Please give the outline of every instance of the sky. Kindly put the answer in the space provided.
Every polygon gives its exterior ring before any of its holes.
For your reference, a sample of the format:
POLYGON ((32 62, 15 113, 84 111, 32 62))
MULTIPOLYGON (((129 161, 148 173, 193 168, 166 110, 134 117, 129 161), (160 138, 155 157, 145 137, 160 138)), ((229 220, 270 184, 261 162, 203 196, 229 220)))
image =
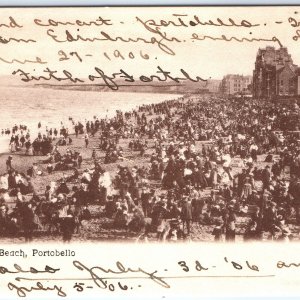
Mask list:
MULTIPOLYGON (((45 68, 56 70, 60 75, 63 70, 67 70, 79 78, 86 78, 91 74, 95 74, 95 67, 99 68, 109 75, 122 69, 134 77, 155 74, 158 66, 177 76, 181 74, 179 69, 183 69, 193 76, 199 76, 203 78, 221 79, 225 74, 237 74, 252 75, 255 59, 258 49, 268 46, 279 47, 279 42, 271 40, 276 37, 283 46, 287 47, 295 63, 300 65, 300 40, 297 36, 297 29, 300 37, 300 9, 296 7, 280 7, 184 7, 94 8, 4 8, 0 10, 0 34, 1 38, 31 39, 37 42, 16 42, 12 40, 7 43, 0 43, 0 75, 9 75, 14 71, 21 69, 33 75, 42 75, 45 68), (78 41, 56 42, 66 40, 66 31, 76 39, 77 33, 83 38, 113 39, 120 38, 124 40, 140 38, 139 42, 106 41, 78 41), (99 20, 97 24, 101 24, 101 18, 107 21, 97 27, 94 23, 90 26, 64 25, 52 22, 55 26, 37 26, 33 20, 38 19, 40 24, 49 25, 49 19, 58 22, 69 22, 74 23, 78 20, 88 22, 99 20), (238 25, 245 19, 248 25, 259 24, 253 27, 235 26, 190 25, 190 21, 195 24, 195 16, 203 23, 212 22, 219 25, 218 18, 226 25, 231 25, 230 18, 238 25), (233 38, 264 39, 271 41, 263 41, 244 42, 212 40, 221 37, 233 38), (28 63, 22 64, 15 61, 11 64, 6 63, 14 59, 19 61, 30 60, 35 61, 38 56, 45 64, 28 63), (12 17, 20 27, 10 28, 5 27, 12 17), (173 42, 162 40, 161 44, 165 51, 159 48, 158 43, 164 35, 170 40, 174 38, 173 42), (179 17, 185 25, 179 26, 180 22, 179 17)), ((20 76, 13 76, 18 80, 20 76)))

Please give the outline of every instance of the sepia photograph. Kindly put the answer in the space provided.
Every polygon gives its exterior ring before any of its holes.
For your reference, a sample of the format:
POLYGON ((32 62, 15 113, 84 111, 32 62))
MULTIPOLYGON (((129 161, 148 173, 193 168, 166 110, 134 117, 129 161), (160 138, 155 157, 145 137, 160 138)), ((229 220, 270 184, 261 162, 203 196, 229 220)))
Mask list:
POLYGON ((24 243, 51 242, 56 244, 83 242, 174 243, 197 242, 223 243, 234 242, 299 242, 300 218, 300 57, 298 49, 300 20, 298 7, 229 7, 225 9, 210 7, 174 7, 168 12, 157 7, 145 8, 46 8, 1 9, 0 86, 1 111, 0 130, 0 243, 24 243))

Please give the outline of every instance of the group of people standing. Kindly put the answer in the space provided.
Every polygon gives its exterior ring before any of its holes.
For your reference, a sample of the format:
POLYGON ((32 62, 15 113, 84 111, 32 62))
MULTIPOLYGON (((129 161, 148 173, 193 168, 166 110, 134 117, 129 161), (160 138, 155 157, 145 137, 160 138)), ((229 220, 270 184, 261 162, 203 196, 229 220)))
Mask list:
MULTIPOLYGON (((67 206, 66 215, 79 220, 83 211, 92 203, 100 205, 103 209, 99 217, 107 217, 112 220, 112 226, 137 232, 138 237, 148 239, 155 235, 158 239, 174 241, 187 238, 198 239, 207 239, 206 233, 216 240, 234 241, 237 235, 245 240, 275 239, 288 240, 298 237, 292 231, 300 224, 300 140, 299 136, 300 118, 299 108, 296 102, 288 103, 273 102, 251 99, 229 99, 219 96, 203 95, 178 99, 150 105, 143 105, 130 112, 117 111, 115 117, 102 119, 95 118, 85 123, 74 123, 77 138, 84 138, 86 151, 90 149, 90 138, 99 142, 98 147, 92 150, 92 162, 88 167, 74 164, 72 174, 54 186, 47 186, 44 196, 40 197, 40 202, 58 203, 67 206), (111 163, 116 170, 109 172, 104 169, 111 163), (70 204, 74 206, 79 214, 72 213, 70 204)), ((76 153, 69 150, 64 157, 73 161, 76 153)), ((46 221, 51 224, 55 218, 55 213, 46 221)), ((56 152, 49 149, 53 156, 56 152)))

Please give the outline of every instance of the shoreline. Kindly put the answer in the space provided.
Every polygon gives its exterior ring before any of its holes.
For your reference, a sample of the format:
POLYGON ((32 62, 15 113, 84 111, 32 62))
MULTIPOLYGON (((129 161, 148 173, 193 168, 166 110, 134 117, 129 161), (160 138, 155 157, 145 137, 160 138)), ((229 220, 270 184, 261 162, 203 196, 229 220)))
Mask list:
MULTIPOLYGON (((90 138, 89 146, 85 149, 84 138, 84 133, 79 135, 76 139, 75 134, 70 135, 73 141, 71 145, 59 146, 59 152, 64 155, 69 148, 72 151, 78 151, 82 154, 83 162, 80 168, 78 168, 80 175, 87 169, 93 169, 94 165, 92 157, 93 150, 96 148, 97 158, 101 166, 114 178, 118 170, 118 166, 127 167, 131 170, 136 167, 140 168, 149 166, 151 155, 155 152, 154 139, 143 137, 139 140, 147 139, 148 143, 144 156, 140 156, 138 151, 129 150, 129 142, 135 137, 124 138, 120 138, 119 146, 124 149, 124 160, 118 160, 113 163, 104 164, 105 150, 99 150, 99 141, 100 133, 96 132, 95 136, 90 138)), ((117 229, 106 226, 113 221, 103 216, 103 209, 100 204, 91 204, 90 206, 93 219, 83 224, 83 233, 74 237, 74 241, 83 240, 118 240, 127 239, 128 241, 132 240, 136 237, 132 232, 128 233, 127 228, 117 229)), ((43 156, 26 156, 21 153, 7 154, 0 154, 1 160, 4 161, 8 155, 13 155, 13 165, 18 171, 26 173, 26 169, 36 162, 42 174, 31 179, 34 188, 38 195, 43 195, 46 186, 52 182, 58 182, 66 176, 72 175, 72 169, 65 171, 55 171, 50 174, 47 173, 46 164, 41 162, 47 157, 43 156)), ((212 232, 214 225, 200 225, 196 223, 193 227, 193 237, 195 241, 212 241, 213 237, 212 232)), ((237 241, 241 241, 246 226, 250 217, 242 216, 237 217, 237 233, 236 231, 237 241)), ((161 180, 149 179, 148 188, 154 189, 159 197, 166 194, 169 191, 163 187, 161 180)), ((178 108, 171 108, 171 114, 173 109, 180 115, 181 109, 187 108, 190 103, 189 101, 198 103, 197 98, 190 97, 188 98, 179 97, 173 100, 178 103, 183 102, 184 104, 178 108)), ((239 163, 242 159, 236 156, 232 156, 232 162, 237 161, 238 165, 233 167, 232 176, 238 174, 242 169, 239 163)), ((214 190, 214 188, 208 187, 201 191, 201 199, 209 198, 214 190)), ((213 144, 208 140, 204 141, 195 141, 195 149, 197 153, 202 151, 203 144, 213 144)), ((265 154, 258 156, 258 161, 255 165, 263 168, 269 164, 265 162, 265 154)), ((299 225, 291 225, 292 231, 295 235, 299 233, 299 225)), ((156 118, 165 114, 163 113, 157 114, 150 114, 151 118, 156 118)), ((0 165, 0 174, 2 174, 4 169, 4 164, 0 165)), ((164 142, 168 144, 171 139, 169 139, 164 142)), ((24 197, 28 200, 32 195, 24 197)), ((70 189, 73 184, 67 184, 70 189)), ((166 102, 161 100, 160 104, 166 102)), ((181 142, 178 138, 177 143, 181 142)), ((52 236, 50 239, 57 238, 52 236)), ((207 99, 200 99, 202 101, 207 99)), ((218 166, 219 169, 223 167, 218 166)))
MULTIPOLYGON (((95 116, 99 119, 112 118, 116 115, 116 110, 119 109, 118 104, 114 104, 111 108, 108 104, 106 109, 104 103, 101 113, 96 114, 92 115, 92 111, 88 116, 86 111, 83 117, 75 116, 71 114, 67 115, 63 115, 63 119, 54 120, 53 117, 46 119, 35 117, 33 122, 32 118, 29 125, 27 121, 17 121, 14 119, 12 119, 9 125, 0 125, 0 155, 6 154, 10 151, 9 148, 9 143, 11 135, 1 135, 1 130, 9 129, 11 130, 13 126, 22 124, 27 126, 27 129, 29 129, 31 134, 31 143, 38 135, 38 133, 45 134, 46 132, 46 127, 51 128, 55 128, 59 130, 63 122, 63 126, 68 129, 70 134, 74 134, 74 124, 70 121, 70 117, 76 122, 80 122, 84 124, 86 120, 92 120, 95 116), (38 122, 42 122, 42 128, 38 130, 37 126, 38 122)), ((148 97, 150 93, 144 91, 140 91, 136 93, 129 91, 119 91, 121 97, 124 93, 128 98, 132 93, 136 97, 142 98, 136 102, 141 102, 139 103, 128 103, 129 109, 125 109, 123 113, 133 110, 140 106, 159 103, 166 100, 164 99, 160 99, 152 103, 148 103, 150 99, 143 99, 143 95, 147 94, 148 97), (140 97, 137 95, 134 94, 140 94, 140 97)), ((176 93, 156 93, 155 97, 159 96, 166 97, 168 102, 169 98, 173 100, 183 97, 187 96, 182 94, 176 93)), ((24 90, 37 90, 42 87, 33 85, 35 86, 17 86, 17 88, 24 90)), ((77 90, 80 92, 92 92, 90 93, 104 92, 104 91, 87 90, 77 90)), ((107 95, 112 94, 110 95, 116 94, 114 91, 105 91, 106 96, 107 95)), ((76 92, 75 90, 71 89, 63 89, 72 93, 76 92)), ((0 86, 0 90, 8 88, 4 86, 0 86)), ((95 98, 94 102, 95 101, 105 101, 106 99, 99 100, 95 98)), ((62 98, 61 101, 68 101, 62 98)), ((60 111, 52 113, 55 114, 59 113, 60 111)), ((55 90, 61 90, 59 89, 52 89, 55 90)))
MULTIPOLYGON (((73 142, 71 145, 63 146, 59 146, 59 149, 65 152, 67 148, 73 150, 73 148, 78 150, 79 149, 82 151, 87 152, 85 151, 91 152, 84 148, 84 134, 79 134, 78 138, 75 138, 74 124, 72 126, 73 130, 69 131, 68 137, 69 136, 72 138, 73 142), (82 146, 79 146, 79 142, 82 142, 82 146)), ((39 162, 41 158, 46 158, 46 156, 34 156, 30 155, 28 156, 24 154, 24 149, 19 152, 11 152, 8 148, 5 152, 0 152, 0 159, 4 158, 5 159, 10 155, 21 159, 23 158, 27 158, 26 161, 30 161, 39 162)), ((155 102, 151 104, 144 104, 138 105, 133 108, 129 110, 122 110, 123 114, 129 112, 145 105, 153 105, 167 101, 173 101, 171 100, 180 101, 185 101, 186 96, 181 95, 177 95, 177 98, 169 100, 163 100, 157 103, 155 102)), ((96 136, 91 139, 91 144, 95 146, 91 149, 97 148, 98 136, 99 133, 97 133, 96 136)), ((32 136, 32 132, 29 127, 31 134, 31 142, 36 138, 38 133, 38 132, 42 130, 35 129, 36 136, 32 136)), ((116 111, 112 110, 109 112, 111 116, 107 119, 111 119, 116 116, 116 111)), ((133 138, 123 141, 123 146, 127 147, 127 143, 133 138)), ((3 169, 4 171, 3 165, 0 165, 0 175, 3 174, 3 169)), ((58 137, 53 141, 55 145, 60 138, 59 134, 58 137)), ((104 151, 101 151, 101 157, 103 158, 104 151)), ((25 167, 21 166, 23 170, 23 172, 25 167)), ((28 163, 23 164, 28 166, 28 163)), ((93 120, 93 117, 90 119, 88 120, 93 120)), ((86 159, 89 158, 85 155, 86 159)), ((77 122, 82 120, 76 120, 77 122)), ((8 138, 9 143, 10 138, 8 138)), ((6 147, 9 148, 9 146, 6 147)))
MULTIPOLYGON (((7 151, 0 152, 0 160, 3 160, 3 162, 0 166, 0 175, 5 172, 4 162, 10 154, 14 159, 16 169, 26 174, 27 169, 34 163, 40 164, 47 156, 40 156, 24 155, 24 149, 19 152, 11 152, 8 148, 7 151)), ((77 139, 75 136, 74 125, 72 125, 73 132, 69 132, 69 136, 72 138, 73 142, 71 145, 59 146, 59 152, 65 153, 66 149, 70 149, 76 151, 83 151, 83 165, 88 166, 91 161, 92 150, 98 148, 99 139, 98 138, 98 132, 94 137, 90 139, 90 147, 87 149, 84 148, 84 134, 79 135, 77 139)), ((163 103, 166 101, 185 101, 188 96, 184 95, 176 95, 177 97, 173 99, 163 100, 149 104, 149 103, 144 104, 136 105, 129 110, 122 110, 123 113, 130 112, 139 108, 145 105, 153 105, 163 103)), ((120 161, 114 164, 103 165, 108 167, 108 171, 116 171, 118 164, 131 165, 135 164, 128 160, 120 163, 120 161)), ((133 138, 126 140, 122 141, 121 145, 127 150, 129 141, 133 139, 133 138)), ((116 111, 112 109, 112 110, 108 112, 111 116, 107 119, 111 119, 116 116, 116 111)), ((104 159, 105 153, 104 151, 99 151, 100 153, 99 159, 104 159)), ((31 129, 31 142, 37 137, 38 129, 36 129, 36 136, 32 136, 31 129)), ((60 137, 58 136, 53 142, 54 146, 56 144, 60 137)), ((40 180, 38 180, 37 190, 41 188, 40 180)), ((42 168, 43 174, 46 174, 45 164, 42 168)), ((132 152, 126 151, 127 154, 132 155, 132 152)), ((65 173, 70 173, 70 171, 66 171, 65 173)), ((43 178, 47 176, 43 175, 41 178, 43 178)), ((92 115, 89 120, 93 119, 92 115)), ((61 173, 59 171, 55 173, 61 173)), ((60 177, 59 175, 54 177, 60 177)), ((83 169, 81 167, 81 172, 83 169)), ((8 140, 9 143, 9 137, 8 140)))

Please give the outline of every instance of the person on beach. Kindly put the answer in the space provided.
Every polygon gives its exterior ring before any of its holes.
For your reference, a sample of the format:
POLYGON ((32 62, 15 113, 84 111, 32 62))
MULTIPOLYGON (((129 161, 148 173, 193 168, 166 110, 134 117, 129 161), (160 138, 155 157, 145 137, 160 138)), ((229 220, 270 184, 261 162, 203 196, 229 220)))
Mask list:
POLYGON ((218 242, 222 242, 223 236, 223 230, 224 232, 223 223, 221 221, 217 221, 216 225, 213 230, 212 234, 214 237, 214 241, 218 242))
POLYGON ((26 151, 25 149, 25 155, 30 155, 31 144, 30 139, 26 139, 28 140, 25 142, 25 147, 26 151))
MULTIPOLYGON (((284 236, 288 230, 283 225, 299 226, 300 220, 299 198, 300 152, 297 136, 290 132, 300 125, 299 118, 293 118, 294 110, 286 104, 264 102, 255 99, 245 101, 210 95, 196 95, 188 98, 168 101, 156 104, 146 105, 125 113, 118 111, 114 117, 96 120, 86 120, 86 126, 78 124, 78 134, 83 134, 86 130, 85 147, 88 148, 91 137, 93 143, 99 138, 98 160, 91 166, 90 155, 83 153, 85 170, 81 170, 82 156, 74 151, 77 142, 83 142, 74 138, 74 145, 68 149, 59 143, 51 148, 46 136, 40 135, 35 141, 35 152, 39 154, 51 153, 38 169, 47 169, 47 165, 53 166, 51 178, 67 170, 73 170, 74 174, 59 176, 45 200, 45 206, 49 206, 43 213, 53 212, 47 219, 63 234, 66 241, 70 240, 71 225, 66 225, 63 229, 59 229, 59 221, 55 216, 60 204, 58 192, 64 193, 63 199, 78 199, 74 205, 102 205, 101 211, 110 225, 118 224, 120 231, 125 235, 136 228, 131 221, 134 217, 149 219, 149 239, 152 230, 163 240, 168 240, 168 231, 176 232, 176 240, 183 239, 186 234, 190 234, 191 239, 202 239, 202 230, 214 235, 219 240, 224 232, 226 241, 234 241, 237 233, 248 239, 254 239, 257 223, 264 235, 271 235, 275 240, 278 236, 284 236), (184 221, 184 230, 172 227, 172 222, 178 222, 182 228, 180 220, 184 221), (194 223, 208 226, 208 229, 197 230, 194 223), (246 225, 242 222, 245 217, 255 221, 246 225), (258 207, 260 212, 259 223, 254 215, 258 207), (102 163, 107 164, 109 172, 103 172, 102 163), (285 132, 278 139, 273 131, 285 132), (223 217, 222 231, 218 225, 223 217), (296 224, 291 224, 294 217, 296 211, 296 224), (117 172, 114 163, 120 162, 117 172), (141 211, 137 213, 135 207, 139 207, 141 211), (145 192, 149 189, 155 191, 151 193, 145 192), (266 160, 266 164, 257 163, 266 160)), ((20 174, 11 171, 8 175, 9 186, 8 194, 21 200, 27 182, 18 185, 20 174)), ((61 139, 67 141, 68 131, 63 129, 61 139)), ((14 127, 14 137, 22 134, 14 127)))
POLYGON ((34 221, 34 214, 31 203, 21 202, 19 205, 19 210, 22 223, 23 231, 24 229, 24 234, 25 242, 31 242, 33 238, 33 232, 35 224, 34 221))
POLYGON ((63 217, 60 224, 61 224, 61 229, 63 241, 65 243, 70 243, 73 234, 75 229, 75 220, 71 210, 68 210, 67 215, 66 217, 63 217))
POLYGON ((85 146, 87 149, 89 142, 89 137, 88 133, 86 133, 84 138, 85 142, 85 146))
POLYGON ((6 168, 8 173, 12 171, 13 169, 12 165, 12 161, 13 159, 11 155, 9 155, 6 161, 6 168))
POLYGON ((81 168, 81 165, 83 161, 82 155, 80 154, 78 154, 78 156, 77 163, 79 168, 81 168))
POLYGON ((93 149, 92 154, 92 158, 94 161, 97 160, 97 154, 95 149, 93 149))
POLYGON ((15 152, 16 150, 15 136, 13 134, 10 139, 10 144, 9 142, 10 148, 10 152, 15 152))
POLYGON ((190 230, 192 218, 192 208, 191 201, 188 199, 186 199, 183 204, 181 212, 181 219, 183 224, 183 228, 186 228, 187 232, 187 234, 189 237, 191 230, 190 230))
POLYGON ((232 206, 229 206, 228 209, 229 210, 225 216, 225 240, 228 242, 233 242, 235 241, 236 231, 236 215, 232 206))

